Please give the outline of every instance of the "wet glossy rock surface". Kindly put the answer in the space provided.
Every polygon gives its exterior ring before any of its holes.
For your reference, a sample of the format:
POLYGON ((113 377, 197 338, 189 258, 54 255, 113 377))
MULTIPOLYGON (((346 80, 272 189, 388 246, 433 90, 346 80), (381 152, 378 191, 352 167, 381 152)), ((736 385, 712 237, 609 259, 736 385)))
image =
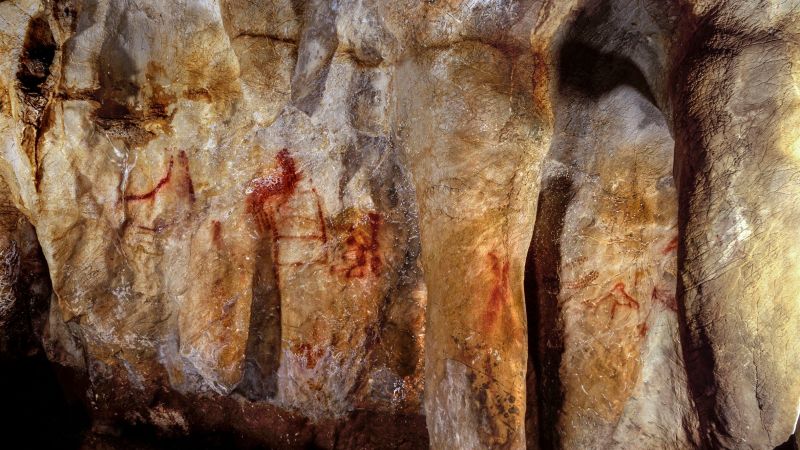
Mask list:
POLYGON ((790 444, 800 409, 800 306, 800 240, 800 149, 796 114, 799 11, 790 2, 719 0, 580 0, 292 1, 0 0, 0 356, 7 362, 46 357, 64 388, 84 404, 91 424, 83 448, 140 448, 162 438, 176 445, 359 448, 763 449, 790 444))

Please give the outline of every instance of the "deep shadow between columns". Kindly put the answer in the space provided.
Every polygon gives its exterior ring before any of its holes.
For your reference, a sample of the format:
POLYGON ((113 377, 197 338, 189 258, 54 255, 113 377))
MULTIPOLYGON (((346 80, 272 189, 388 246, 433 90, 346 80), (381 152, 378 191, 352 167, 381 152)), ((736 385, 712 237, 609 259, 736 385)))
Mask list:
POLYGON ((560 448, 557 430, 558 413, 563 403, 563 390, 558 376, 563 350, 562 326, 557 301, 560 284, 558 268, 561 262, 560 238, 563 228, 565 215, 574 192, 572 179, 567 174, 544 181, 540 192, 533 237, 526 259, 524 287, 528 328, 528 373, 526 378, 528 415, 538 420, 526 420, 528 447, 535 448, 537 437, 539 449, 560 448))
POLYGON ((564 401, 564 392, 559 373, 564 350, 563 327, 558 299, 561 288, 559 269, 561 262, 561 240, 565 216, 577 188, 572 177, 572 169, 580 169, 569 151, 558 145, 558 134, 581 128, 584 120, 563 117, 570 114, 572 105, 593 103, 606 94, 623 85, 632 87, 651 103, 659 106, 643 71, 627 56, 594 48, 590 44, 599 32, 605 38, 622 30, 610 24, 610 1, 603 1, 577 15, 574 21, 566 25, 565 37, 556 54, 557 73, 553 107, 556 116, 553 143, 546 159, 560 162, 570 169, 559 173, 547 173, 544 165, 533 236, 526 259, 524 287, 528 329, 529 361, 526 379, 528 412, 526 419, 526 431, 529 447, 544 450, 561 448, 558 426, 559 415, 564 401), (559 128, 561 122, 570 123, 559 128))

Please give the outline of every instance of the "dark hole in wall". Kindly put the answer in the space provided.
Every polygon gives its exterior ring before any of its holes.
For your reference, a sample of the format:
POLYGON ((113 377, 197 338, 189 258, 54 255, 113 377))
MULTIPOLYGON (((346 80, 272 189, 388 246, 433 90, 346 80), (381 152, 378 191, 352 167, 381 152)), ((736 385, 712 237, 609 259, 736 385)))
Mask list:
POLYGON ((48 112, 49 92, 47 80, 50 76, 51 68, 57 49, 47 18, 40 16, 32 19, 29 24, 18 64, 17 79, 19 89, 23 95, 22 121, 25 125, 22 138, 22 146, 35 169, 35 185, 38 192, 41 177, 39 147, 41 137, 46 129, 52 125, 52 118, 48 112))
POLYGON ((13 206, 0 201, 0 222, 4 222, 1 231, 9 233, 18 258, 13 262, 19 266, 16 271, 3 266, 5 273, 16 273, 13 290, 4 294, 13 296, 13 302, 3 298, 4 320, 0 329, 0 430, 3 448, 27 448, 68 449, 79 448, 83 435, 89 427, 89 417, 81 399, 83 391, 65 371, 47 360, 41 339, 48 315, 52 291, 47 264, 33 229, 13 206))
POLYGON ((19 63, 17 78, 24 93, 28 95, 34 94, 42 96, 42 86, 50 74, 50 68, 56 53, 56 45, 50 28, 46 19, 42 17, 37 17, 30 22, 25 39, 23 51, 19 63))
POLYGON ((84 433, 89 429, 89 417, 81 402, 63 389, 59 376, 53 365, 45 358, 43 351, 32 356, 0 362, 0 407, 4 448, 19 448, 76 449, 80 447, 84 433))
MULTIPOLYGON (((608 0, 589 0, 583 9, 568 26, 567 32, 559 50, 557 64, 559 94, 563 96, 570 93, 595 101, 601 96, 619 86, 626 85, 634 88, 653 104, 658 105, 647 78, 641 68, 632 60, 634 54, 647 59, 650 66, 656 67, 660 66, 651 42, 644 37, 653 30, 630 29, 620 22, 620 5, 631 2, 608 0)), ((629 16, 631 21, 639 14, 632 11, 624 15, 629 16)), ((628 8, 637 8, 630 4, 628 8)))

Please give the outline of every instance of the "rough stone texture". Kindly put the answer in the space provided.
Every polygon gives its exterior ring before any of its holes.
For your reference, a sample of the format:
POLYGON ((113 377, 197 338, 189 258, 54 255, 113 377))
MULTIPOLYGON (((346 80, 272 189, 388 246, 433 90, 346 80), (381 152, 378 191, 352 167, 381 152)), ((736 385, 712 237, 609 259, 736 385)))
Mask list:
POLYGON ((682 262, 678 294, 682 297, 687 329, 687 364, 701 422, 701 428, 710 445, 735 448, 765 448, 783 443, 795 429, 798 413, 800 357, 796 331, 800 318, 796 285, 800 282, 798 241, 792 236, 800 224, 798 202, 800 171, 796 77, 798 17, 794 9, 780 2, 767 2, 757 11, 747 4, 723 8, 698 5, 698 23, 676 78, 679 88, 671 94, 676 113, 676 153, 680 159, 682 262))
POLYGON ((789 445, 800 412, 799 270, 800 166, 797 71, 800 6, 783 0, 182 0, 5 0, 0 9, 0 357, 16 358, 42 350, 86 403, 94 423, 83 448, 139 448, 218 433, 217 440, 186 445, 291 448, 368 448, 763 449, 789 445))
POLYGON ((11 360, 39 353, 41 346, 41 330, 47 314, 47 308, 51 292, 46 264, 40 249, 34 229, 24 216, 16 209, 10 197, 10 192, 4 180, 0 177, 0 330, 0 360, 11 360))

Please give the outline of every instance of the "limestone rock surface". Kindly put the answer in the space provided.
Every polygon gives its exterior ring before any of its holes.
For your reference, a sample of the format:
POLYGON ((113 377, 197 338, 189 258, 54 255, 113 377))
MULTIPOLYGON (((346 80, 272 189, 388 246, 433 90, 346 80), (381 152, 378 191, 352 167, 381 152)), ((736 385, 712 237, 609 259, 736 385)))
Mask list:
POLYGON ((800 411, 800 141, 798 131, 800 3, 780 0, 0 0, 0 358, 20 358, 43 351, 79 393, 93 421, 84 448, 126 448, 124 429, 147 429, 163 440, 226 432, 233 446, 277 448, 594 449, 762 449, 791 446, 800 411))

